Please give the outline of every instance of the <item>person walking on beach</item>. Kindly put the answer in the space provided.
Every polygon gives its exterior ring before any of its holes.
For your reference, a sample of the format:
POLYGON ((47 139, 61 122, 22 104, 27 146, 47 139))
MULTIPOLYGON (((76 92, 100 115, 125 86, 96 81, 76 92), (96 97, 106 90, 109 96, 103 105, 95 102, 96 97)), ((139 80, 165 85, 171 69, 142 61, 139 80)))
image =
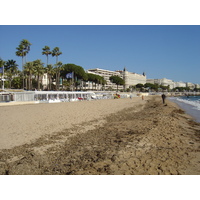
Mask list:
POLYGON ((161 97, 162 97, 163 104, 165 104, 166 95, 164 94, 163 93, 161 97))
POLYGON ((144 100, 144 96, 142 94, 142 100, 144 100))

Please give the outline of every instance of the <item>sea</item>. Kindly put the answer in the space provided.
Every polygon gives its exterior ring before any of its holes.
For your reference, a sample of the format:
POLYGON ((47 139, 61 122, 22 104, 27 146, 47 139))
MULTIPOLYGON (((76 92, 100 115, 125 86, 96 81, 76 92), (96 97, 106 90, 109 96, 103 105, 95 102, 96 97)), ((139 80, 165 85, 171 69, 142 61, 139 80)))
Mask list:
POLYGON ((171 97, 168 99, 178 104, 179 106, 180 107, 188 114, 193 117, 195 121, 200 123, 200 96, 182 96, 178 97, 171 97))

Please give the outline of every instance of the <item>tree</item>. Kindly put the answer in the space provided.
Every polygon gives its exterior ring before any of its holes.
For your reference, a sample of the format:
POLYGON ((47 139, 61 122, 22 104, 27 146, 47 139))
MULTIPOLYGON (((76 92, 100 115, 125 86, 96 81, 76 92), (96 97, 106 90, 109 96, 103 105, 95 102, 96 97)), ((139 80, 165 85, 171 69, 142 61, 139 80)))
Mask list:
POLYGON ((18 64, 17 66, 16 61, 12 60, 7 60, 9 61, 5 62, 4 68, 4 72, 5 72, 8 79, 9 79, 10 89, 12 86, 12 82, 13 76, 14 76, 16 75, 18 71, 18 66, 17 68, 18 64))
POLYGON ((58 62, 58 56, 62 54, 62 53, 59 49, 59 47, 55 47, 52 51, 52 55, 53 57, 56 56, 56 65, 58 62))
POLYGON ((162 91, 167 90, 169 91, 169 85, 167 86, 160 85, 160 89, 161 87, 162 91))
POLYGON ((97 89, 96 85, 98 84, 98 87, 101 81, 101 79, 102 77, 98 75, 95 75, 95 88, 97 89))
POLYGON ((67 90, 65 89, 70 90, 70 84, 67 80, 63 80, 62 86, 63 84, 63 89, 64 89, 67 90))
POLYGON ((115 83, 117 86, 117 92, 118 90, 118 86, 120 85, 124 85, 124 83, 125 83, 123 79, 118 76, 112 76, 109 78, 111 82, 115 83))
POLYGON ((101 84, 102 86, 106 84, 106 79, 105 81, 104 77, 97 75, 95 77, 95 84, 99 84, 97 85, 101 84))
POLYGON ((95 82, 95 88, 97 83, 98 84, 105 85, 106 83, 105 79, 101 76, 99 75, 88 73, 87 74, 87 78, 88 76, 87 80, 91 82, 92 82, 92 91, 93 89, 93 85, 95 82))
POLYGON ((188 87, 177 87, 173 89, 175 91, 182 92, 186 91, 190 91, 190 88, 188 87))
POLYGON ((46 55, 47 59, 47 65, 45 66, 48 66, 48 56, 52 54, 51 50, 50 52, 50 47, 49 46, 45 46, 42 50, 43 50, 42 55, 46 55))
POLYGON ((56 66, 55 70, 56 78, 56 90, 60 89, 59 88, 60 82, 60 72, 63 68, 62 67, 62 62, 56 62, 58 63, 54 66, 56 66))
POLYGON ((79 80, 83 80, 83 81, 87 80, 87 76, 84 69, 80 66, 73 64, 65 64, 64 63, 63 68, 61 72, 61 77, 65 78, 64 79, 66 78, 66 74, 73 72, 74 74, 73 80, 73 84, 75 84, 75 83, 79 78, 79 80))
POLYGON ((144 87, 144 85, 140 83, 139 82, 136 86, 136 88, 140 88, 140 89, 144 87))
POLYGON ((32 45, 28 40, 24 39, 21 41, 21 43, 23 46, 26 53, 25 58, 25 64, 26 62, 26 57, 30 50, 30 46, 32 45))
POLYGON ((24 57, 26 54, 25 49, 24 51, 24 47, 21 43, 16 49, 17 49, 16 54, 16 56, 22 57, 22 69, 23 67, 24 61, 24 57))
POLYGON ((17 77, 13 78, 12 82, 12 86, 16 89, 20 89, 22 86, 23 77, 21 76, 19 77, 17 77))
POLYGON ((33 60, 34 72, 34 73, 37 77, 37 82, 38 84, 37 89, 40 90, 40 76, 42 76, 43 75, 45 70, 43 66, 43 62, 42 64, 41 60, 35 60, 34 62, 33 60))
MULTIPOLYGON (((28 54, 30 50, 30 46, 32 45, 28 40, 24 39, 20 42, 20 43, 18 47, 15 49, 17 49, 16 54, 17 56, 22 57, 22 67, 23 69, 24 60, 23 62, 24 57, 26 57, 27 53, 28 54)), ((26 62, 26 58, 25 59, 25 63, 26 62)))
POLYGON ((28 82, 27 89, 32 90, 32 76, 34 72, 34 63, 32 62, 27 62, 24 67, 25 74, 29 75, 28 76, 28 82))
POLYGON ((145 82, 144 87, 147 88, 149 90, 151 90, 158 91, 159 85, 158 84, 146 83, 145 82))
MULTIPOLYGON (((17 49, 16 54, 17 56, 22 57, 22 73, 24 70, 24 57, 26 54, 26 52, 24 50, 23 45, 20 44, 16 49, 17 49)), ((23 75, 23 81, 22 86, 24 90, 24 73, 23 75)))
POLYGON ((93 83, 95 83, 95 74, 87 73, 88 81, 91 82, 92 82, 92 91, 93 89, 93 83))
POLYGON ((135 88, 136 86, 136 90, 140 90, 138 91, 143 92, 144 90, 144 85, 140 83, 136 84, 135 88))
POLYGON ((52 78, 52 77, 55 73, 55 70, 51 64, 49 65, 47 65, 45 73, 46 71, 47 75, 49 82, 48 80, 49 83, 47 87, 48 90, 51 90, 52 78))
POLYGON ((5 62, 4 69, 6 71, 11 71, 12 73, 16 73, 18 69, 17 65, 18 66, 19 65, 15 62, 17 61, 11 60, 7 60, 9 61, 5 62))
MULTIPOLYGON (((31 44, 28 40, 24 39, 20 42, 20 43, 18 47, 15 49, 17 49, 16 54, 17 56, 22 57, 22 71, 24 72, 24 57, 25 59, 25 63, 26 61, 26 55, 29 53, 31 44)), ((24 74, 23 75, 23 89, 24 87, 24 74)))

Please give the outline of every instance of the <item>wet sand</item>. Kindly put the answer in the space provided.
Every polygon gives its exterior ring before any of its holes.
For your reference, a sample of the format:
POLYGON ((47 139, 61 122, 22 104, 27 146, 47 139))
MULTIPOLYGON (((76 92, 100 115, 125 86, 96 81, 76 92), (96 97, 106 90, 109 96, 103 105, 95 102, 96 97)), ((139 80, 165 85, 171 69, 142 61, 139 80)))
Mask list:
MULTIPOLYGON (((136 174, 140 175, 151 174, 151 175, 164 174, 168 175, 173 174, 200 174, 200 124, 193 121, 191 117, 187 115, 174 103, 167 101, 167 105, 163 105, 160 97, 147 97, 144 102, 139 98, 130 99, 104 100, 89 102, 74 102, 70 104, 43 105, 36 105, 14 106, 13 110, 23 109, 28 114, 30 107, 34 110, 29 120, 24 117, 25 121, 31 123, 32 117, 36 115, 40 118, 44 110, 47 115, 47 120, 42 122, 38 119, 34 121, 36 127, 34 131, 20 129, 16 137, 24 138, 23 144, 20 144, 21 139, 8 143, 7 148, 5 144, 1 142, 4 146, 0 151, 0 174, 107 174, 125 174, 132 175, 136 174), (68 123, 69 118, 63 119, 65 111, 63 106, 69 105, 74 113, 79 113, 80 118, 75 115, 72 121, 68 123), (52 114, 56 120, 53 127, 53 122, 48 120, 48 112, 50 108, 54 110, 52 114), (92 111, 97 114, 91 116, 92 111), (35 132, 35 137, 30 136, 35 132), (38 132, 42 129, 43 130, 39 135, 38 132), (52 125, 53 131, 49 126, 52 125)), ((11 107, 4 107, 4 115, 11 107)), ((12 118, 10 125, 15 121, 12 118)), ((26 124, 28 129, 30 124, 26 124)), ((14 128, 15 132, 19 129, 14 128)))

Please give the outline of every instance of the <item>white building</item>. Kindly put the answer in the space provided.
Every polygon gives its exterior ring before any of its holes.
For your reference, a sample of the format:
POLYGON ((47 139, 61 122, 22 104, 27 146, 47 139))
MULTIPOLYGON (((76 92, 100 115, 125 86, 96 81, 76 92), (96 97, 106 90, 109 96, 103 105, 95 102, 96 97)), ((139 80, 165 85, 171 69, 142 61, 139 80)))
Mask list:
POLYGON ((162 79, 147 79, 147 83, 156 84, 164 86, 169 86, 170 89, 172 89, 176 86, 175 85, 174 81, 169 79, 164 78, 162 79))
POLYGON ((192 83, 188 83, 190 82, 186 83, 181 81, 179 82, 175 82, 169 79, 164 78, 162 79, 147 79, 147 83, 158 84, 164 86, 169 86, 171 90, 172 89, 173 89, 177 87, 189 87, 191 89, 195 89, 193 88, 197 87, 197 83, 196 85, 192 83))
MULTIPOLYGON (((116 84, 111 82, 109 79, 112 76, 118 76, 123 79, 124 79, 125 83, 125 86, 119 85, 118 88, 119 89, 124 89, 124 86, 126 90, 128 88, 131 86, 137 85, 138 83, 145 84, 146 82, 146 75, 143 74, 143 75, 130 72, 127 71, 125 67, 124 70, 113 71, 96 68, 95 69, 91 69, 87 70, 87 73, 90 73, 95 74, 101 76, 106 80, 107 84, 105 85, 105 89, 110 89, 108 88, 117 89, 117 85, 116 84)), ((89 87, 89 84, 88 85, 89 87)))
POLYGON ((155 79, 147 79, 146 82, 148 83, 155 84, 155 79))
POLYGON ((169 86, 170 89, 173 89, 174 87, 174 81, 173 81, 169 79, 164 78, 162 79, 161 80, 161 85, 164 86, 169 86))
POLYGON ((130 86, 134 86, 140 83, 143 84, 145 84, 147 80, 146 77, 146 76, 144 73, 143 75, 130 72, 127 71, 125 67, 123 72, 122 70, 121 72, 123 75, 123 77, 125 81, 125 89, 129 88, 130 86))
MULTIPOLYGON (((106 85, 104 87, 105 90, 110 88, 115 89, 117 89, 117 85, 116 84, 111 82, 109 78, 112 76, 120 76, 118 77, 123 78, 123 76, 120 72, 116 71, 104 70, 105 69, 94 68, 96 69, 91 69, 87 70, 87 73, 95 74, 103 77, 106 81, 106 85)), ((87 82, 87 87, 88 89, 92 89, 94 87, 91 82, 87 82)), ((96 89, 100 90, 101 87, 102 89, 102 85, 98 85, 96 89)), ((123 86, 120 86, 119 84, 118 89, 123 89, 123 86)))
POLYGON ((186 83, 181 81, 182 82, 175 82, 175 84, 174 88, 179 87, 186 87, 186 83))
POLYGON ((195 88, 200 89, 200 84, 195 84, 195 88))
POLYGON ((188 87, 193 90, 194 88, 195 90, 195 84, 188 82, 186 83, 186 87, 188 87))

